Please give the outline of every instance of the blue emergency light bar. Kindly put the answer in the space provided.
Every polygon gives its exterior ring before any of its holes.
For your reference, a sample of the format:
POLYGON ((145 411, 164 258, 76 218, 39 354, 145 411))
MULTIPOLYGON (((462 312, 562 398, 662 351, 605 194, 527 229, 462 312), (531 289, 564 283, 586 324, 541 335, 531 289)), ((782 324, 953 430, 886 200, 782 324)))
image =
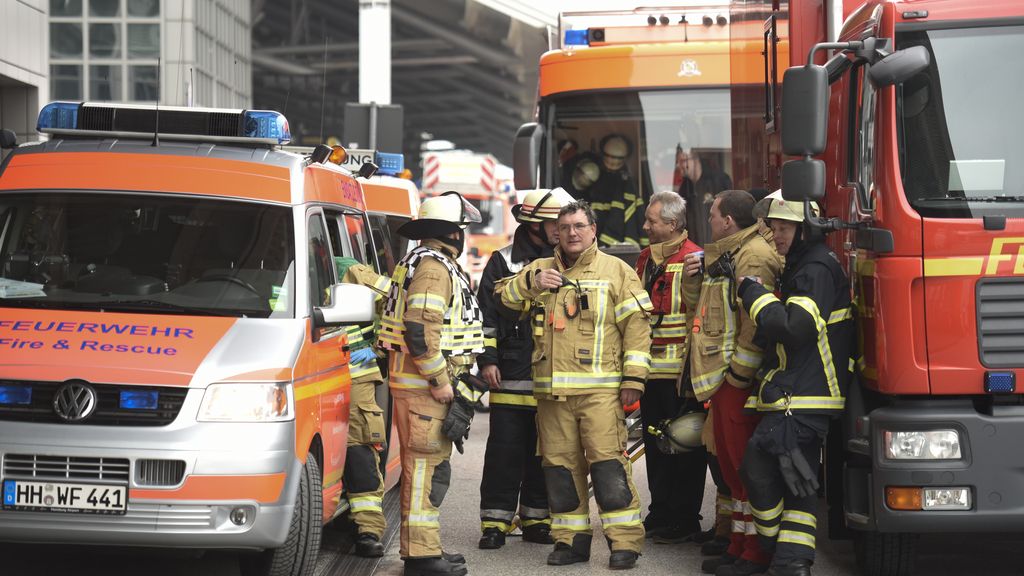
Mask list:
POLYGON ((565 31, 565 36, 564 45, 569 46, 584 46, 589 45, 589 38, 588 29, 569 29, 565 31))
POLYGON ((55 135, 132 138, 153 138, 156 131, 162 139, 245 144, 282 145, 292 140, 287 119, 276 111, 174 107, 139 105, 57 101, 46 105, 40 112, 37 124, 37 132, 55 135))
POLYGON ((375 163, 378 167, 377 174, 392 176, 396 176, 404 171, 404 155, 396 153, 391 153, 375 152, 375 163))

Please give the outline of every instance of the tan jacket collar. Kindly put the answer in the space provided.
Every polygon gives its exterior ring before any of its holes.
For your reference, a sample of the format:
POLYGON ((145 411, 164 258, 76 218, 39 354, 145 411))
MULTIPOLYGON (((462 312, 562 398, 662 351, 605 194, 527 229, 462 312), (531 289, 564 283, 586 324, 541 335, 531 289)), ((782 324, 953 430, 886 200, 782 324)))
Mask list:
POLYGON ((721 255, 727 252, 733 252, 748 241, 751 237, 758 234, 758 227, 756 224, 747 228, 741 230, 731 235, 716 242, 708 243, 705 247, 705 260, 707 264, 714 262, 721 255))
POLYGON ((426 239, 421 241, 421 245, 435 250, 440 252, 446 256, 452 261, 457 263, 457 256, 453 247, 438 239, 432 239, 426 239))
POLYGON ((677 253, 688 238, 688 233, 684 230, 681 236, 675 239, 660 243, 650 245, 651 260, 657 265, 660 265, 666 260, 677 253))
POLYGON ((586 267, 595 257, 599 253, 596 237, 594 243, 582 252, 573 266, 566 266, 564 262, 561 246, 556 248, 556 259, 558 270, 566 270, 579 267, 580 268, 586 267))

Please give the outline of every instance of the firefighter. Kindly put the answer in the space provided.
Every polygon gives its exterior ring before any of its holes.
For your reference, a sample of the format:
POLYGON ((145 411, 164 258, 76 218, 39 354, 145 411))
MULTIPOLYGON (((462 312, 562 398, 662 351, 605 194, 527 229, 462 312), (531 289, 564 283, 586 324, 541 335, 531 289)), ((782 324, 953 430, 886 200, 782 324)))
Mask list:
POLYGON ((480 222, 480 212, 456 192, 446 192, 422 202, 416 219, 401 226, 397 232, 406 238, 423 241, 403 258, 396 267, 382 317, 377 346, 389 351, 389 383, 394 403, 402 460, 400 554, 405 562, 405 575, 446 575, 459 576, 468 573, 461 556, 444 553, 441 546, 438 510, 450 485, 452 442, 441 428, 459 388, 464 396, 470 393, 457 377, 467 372, 483 347, 482 316, 468 278, 455 260, 464 250, 465 226, 480 222))
MULTIPOLYGON (((381 473, 379 452, 386 439, 383 412, 375 400, 375 388, 384 382, 373 346, 376 339, 374 324, 363 327, 355 325, 346 328, 350 353, 349 368, 352 380, 350 400, 350 414, 344 476, 352 518, 357 527, 355 554, 364 557, 381 557, 385 553, 381 539, 386 526, 382 505, 384 483, 381 473)), ((381 304, 391 285, 390 279, 375 272, 369 267, 351 258, 336 258, 335 263, 341 282, 364 285, 373 288, 377 294, 376 301, 381 304)))
POLYGON ((635 272, 624 261, 598 251, 596 218, 586 201, 577 201, 561 209, 558 221, 559 244, 553 258, 537 259, 500 287, 503 304, 516 311, 528 305, 534 342, 532 371, 538 405, 537 424, 555 545, 547 560, 549 565, 565 565, 589 560, 592 536, 587 479, 589 473, 606 538, 611 549, 610 568, 619 569, 633 568, 642 548, 645 533, 640 518, 640 502, 631 478, 630 462, 623 456, 627 439, 623 406, 638 401, 650 368, 650 330, 648 320, 651 303, 635 272))
MULTIPOLYGON (((804 203, 785 201, 779 190, 758 203, 758 211, 771 226, 776 250, 786 258, 779 298, 763 285, 758 277, 745 277, 738 286, 744 308, 757 325, 759 335, 769 346, 758 393, 748 401, 763 415, 748 445, 741 469, 753 512, 755 528, 766 549, 775 549, 769 574, 776 576, 808 576, 815 556, 816 506, 820 457, 830 420, 843 410, 845 391, 852 373, 854 332, 849 283, 836 255, 825 245, 820 234, 805 223, 804 203)), ((816 214, 817 206, 812 202, 809 209, 816 214)))
POLYGON ((662 421, 677 416, 688 402, 690 410, 697 407, 691 390, 688 394, 689 402, 678 393, 676 385, 685 363, 686 309, 683 301, 682 282, 685 276, 683 260, 685 255, 701 249, 689 240, 686 228, 686 203, 674 190, 653 194, 647 205, 644 228, 652 244, 639 253, 636 269, 651 299, 654 312, 651 317, 652 365, 640 406, 648 481, 651 497, 649 513, 644 521, 646 534, 659 543, 676 543, 688 540, 701 531, 699 522, 706 475, 706 457, 703 449, 669 454, 659 450, 659 440, 652 432, 662 421))
MULTIPOLYGON (((761 573, 767 570, 770 556, 760 548, 751 519, 750 507, 739 472, 744 450, 757 422, 756 415, 744 413, 744 406, 754 374, 761 363, 763 350, 754 343, 755 326, 738 303, 736 292, 736 277, 759 276, 770 286, 781 270, 781 258, 762 236, 752 212, 754 200, 746 191, 728 190, 718 194, 711 207, 709 221, 712 241, 704 247, 704 270, 698 298, 690 323, 689 352, 691 384, 697 399, 702 402, 710 400, 714 440, 720 470, 732 499, 732 531, 729 546, 725 554, 704 561, 701 569, 706 573, 726 576, 761 573)), ((693 275, 700 273, 701 263, 694 253, 686 257, 687 273, 693 275)))
POLYGON ((511 531, 517 507, 524 541, 552 545, 547 498, 540 458, 537 454, 536 405, 530 371, 533 346, 529 322, 525 315, 502 315, 502 307, 495 301, 494 288, 497 281, 512 275, 537 258, 550 257, 557 239, 557 219, 559 210, 574 200, 563 188, 533 190, 527 193, 522 204, 512 208, 520 224, 511 244, 493 253, 482 274, 478 297, 484 318, 485 349, 477 358, 481 376, 490 386, 490 426, 480 490, 481 498, 480 512, 482 535, 478 546, 482 549, 499 549, 505 544, 505 535, 511 531))
POLYGON ((598 226, 598 240, 601 245, 611 245, 625 243, 639 247, 647 244, 647 238, 640 233, 643 219, 643 201, 636 193, 634 180, 627 167, 627 161, 632 154, 632 144, 620 134, 610 134, 602 139, 600 143, 601 156, 600 175, 598 179, 586 192, 583 197, 590 203, 597 218, 598 226))

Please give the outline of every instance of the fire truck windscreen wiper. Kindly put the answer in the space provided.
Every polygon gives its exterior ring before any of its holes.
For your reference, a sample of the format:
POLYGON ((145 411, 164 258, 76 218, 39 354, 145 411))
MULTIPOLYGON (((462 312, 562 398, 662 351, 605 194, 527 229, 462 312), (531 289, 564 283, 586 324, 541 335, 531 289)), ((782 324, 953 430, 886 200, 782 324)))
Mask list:
POLYGON ((974 196, 960 197, 956 196, 950 197, 944 197, 922 198, 918 199, 917 202, 1024 202, 1024 196, 998 195, 1000 196, 974 196))

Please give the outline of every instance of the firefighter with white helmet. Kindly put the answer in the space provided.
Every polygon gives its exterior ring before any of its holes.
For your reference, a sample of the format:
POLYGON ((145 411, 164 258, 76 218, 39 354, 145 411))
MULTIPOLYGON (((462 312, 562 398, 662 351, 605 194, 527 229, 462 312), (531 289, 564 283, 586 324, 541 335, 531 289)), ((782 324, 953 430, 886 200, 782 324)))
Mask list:
POLYGON ((808 576, 815 556, 816 508, 820 455, 829 425, 829 418, 838 416, 844 408, 844 396, 853 368, 852 357, 855 331, 848 279, 836 255, 826 246, 820 233, 804 219, 807 211, 815 218, 819 212, 817 204, 784 200, 780 189, 759 202, 754 215, 764 218, 771 228, 776 249, 785 259, 779 297, 762 285, 760 277, 743 277, 737 291, 750 318, 758 325, 758 338, 768 346, 756 395, 752 395, 747 404, 763 415, 745 452, 741 471, 754 517, 754 525, 764 548, 775 551, 768 574, 775 576, 808 576))
POLYGON ((490 425, 480 489, 481 549, 502 548, 518 511, 524 541, 545 544, 552 544, 546 489, 540 459, 537 454, 536 407, 530 368, 533 348, 530 323, 525 314, 515 315, 503 314, 493 290, 497 282, 516 273, 537 258, 550 257, 558 238, 556 221, 561 208, 574 200, 563 188, 532 190, 526 193, 522 203, 511 210, 521 224, 517 229, 512 243, 493 253, 482 274, 478 296, 483 315, 485 349, 477 358, 481 376, 490 386, 490 425))
POLYGON ((600 175, 596 182, 582 195, 589 202, 598 220, 598 240, 601 245, 630 244, 639 248, 647 243, 647 237, 642 232, 644 213, 643 199, 636 193, 635 179, 628 168, 628 161, 633 155, 633 144, 621 134, 609 134, 601 140, 599 146, 601 158, 600 175))
POLYGON ((482 316, 467 276, 456 261, 464 249, 465 227, 481 220, 478 210, 454 191, 424 200, 415 219, 399 227, 398 233, 409 239, 422 241, 396 265, 381 321, 378 346, 390 352, 389 379, 398 427, 402 464, 400 550, 407 575, 441 575, 460 576, 467 573, 464 557, 443 552, 440 539, 439 507, 449 487, 451 475, 449 460, 454 439, 459 447, 473 411, 471 405, 480 395, 466 384, 465 376, 483 347, 482 316))

